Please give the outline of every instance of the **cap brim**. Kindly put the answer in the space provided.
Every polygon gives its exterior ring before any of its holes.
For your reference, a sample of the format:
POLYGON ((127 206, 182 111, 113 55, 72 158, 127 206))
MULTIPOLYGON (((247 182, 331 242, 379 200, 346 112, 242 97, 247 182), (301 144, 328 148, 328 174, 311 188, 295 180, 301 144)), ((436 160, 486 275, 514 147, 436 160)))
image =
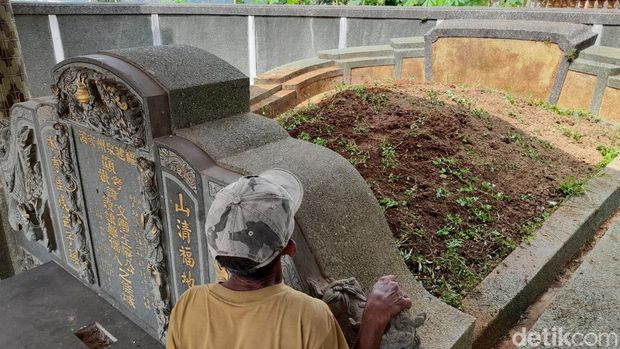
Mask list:
POLYGON ((294 174, 289 171, 281 169, 270 169, 259 174, 259 176, 267 180, 280 186, 288 193, 291 198, 291 201, 293 205, 293 211, 296 212, 299 208, 303 199, 303 187, 300 181, 294 174))

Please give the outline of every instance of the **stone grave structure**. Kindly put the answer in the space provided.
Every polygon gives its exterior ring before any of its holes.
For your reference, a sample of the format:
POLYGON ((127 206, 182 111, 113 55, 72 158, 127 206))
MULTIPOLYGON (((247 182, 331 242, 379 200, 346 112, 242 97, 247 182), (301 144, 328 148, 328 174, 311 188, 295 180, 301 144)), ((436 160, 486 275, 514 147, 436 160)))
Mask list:
MULTIPOLYGON (((305 188, 305 199, 297 215, 295 238, 299 250, 294 259, 284 259, 285 282, 294 288, 318 296, 334 291, 333 279, 357 278, 347 284, 367 291, 379 275, 394 274, 415 303, 411 312, 427 314, 426 324, 417 331, 425 348, 469 348, 473 339, 473 318, 437 300, 422 288, 403 263, 381 209, 364 180, 348 161, 326 148, 291 138, 276 122, 249 112, 249 78, 219 58, 190 46, 163 46, 100 52, 63 61, 54 68, 53 95, 14 105, 9 122, 4 121, 0 130, 0 167, 8 208, 8 218, 16 244, 16 253, 24 270, 49 261, 57 263, 160 342, 165 341, 169 313, 176 299, 191 286, 215 282, 216 276, 213 258, 209 255, 204 234, 205 215, 217 191, 240 176, 278 167, 297 173, 305 188)), ((424 319, 409 316, 392 328, 412 335, 424 319)))

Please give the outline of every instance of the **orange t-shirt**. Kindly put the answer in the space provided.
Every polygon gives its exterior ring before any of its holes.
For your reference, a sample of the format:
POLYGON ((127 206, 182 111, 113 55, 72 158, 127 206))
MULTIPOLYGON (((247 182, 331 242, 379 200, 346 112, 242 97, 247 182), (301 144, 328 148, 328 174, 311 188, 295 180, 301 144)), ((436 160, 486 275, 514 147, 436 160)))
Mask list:
POLYGON ((269 349, 273 348, 292 349, 349 349, 338 323, 325 303, 280 283, 280 284, 252 291, 233 291, 219 284, 204 285, 191 288, 182 295, 173 309, 169 323, 167 349, 269 349))

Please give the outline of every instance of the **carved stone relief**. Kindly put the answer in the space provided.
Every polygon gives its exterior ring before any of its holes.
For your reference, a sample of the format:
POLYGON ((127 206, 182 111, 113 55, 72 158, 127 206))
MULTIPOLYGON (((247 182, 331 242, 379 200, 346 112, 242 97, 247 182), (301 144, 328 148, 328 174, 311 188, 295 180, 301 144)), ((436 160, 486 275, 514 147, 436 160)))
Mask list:
POLYGON ((282 258, 282 265, 283 279, 284 283, 293 288, 299 291, 306 293, 308 292, 307 288, 297 269, 294 264, 293 260, 288 256, 284 255, 282 258))
POLYGON ((42 264, 38 259, 22 247, 18 247, 16 256, 17 264, 21 270, 17 272, 23 272, 31 269, 42 264))
POLYGON ((146 138, 146 122, 142 104, 138 97, 122 83, 117 81, 111 74, 106 74, 90 69, 82 67, 69 67, 60 74, 53 89, 58 101, 58 114, 61 119, 69 119, 106 136, 111 137, 139 149, 144 149, 148 146, 146 138))
POLYGON ((74 264, 78 266, 78 274, 83 281, 94 284, 94 274, 92 268, 91 253, 86 239, 83 215, 83 210, 80 203, 80 198, 79 183, 72 156, 71 145, 67 126, 61 123, 55 123, 53 127, 56 133, 54 138, 55 142, 49 144, 53 152, 53 156, 52 160, 58 171, 59 176, 57 176, 56 184, 62 196, 60 209, 67 213, 68 221, 63 225, 68 229, 66 234, 70 235, 73 246, 71 246, 69 253, 69 257, 74 264))
POLYGON ((0 158, 3 162, 3 181, 8 195, 9 217, 9 223, 14 230, 23 232, 28 240, 42 242, 50 252, 56 249, 51 220, 47 193, 44 186, 40 160, 34 140, 35 136, 33 128, 16 120, 10 124, 7 119, 0 122, 0 158))
POLYGON ((168 167, 171 170, 178 175, 195 191, 197 190, 196 174, 192 167, 184 160, 180 156, 173 152, 165 148, 159 148, 159 153, 160 159, 162 166, 168 167))
POLYGON ((153 285, 152 292, 155 298, 155 310, 159 328, 160 339, 165 342, 168 321, 171 309, 170 296, 167 283, 168 277, 168 272, 166 264, 166 258, 162 243, 163 237, 163 227, 160 215, 161 209, 159 191, 157 185, 155 174, 155 163, 145 158, 139 157, 137 163, 140 174, 140 184, 143 197, 143 212, 141 216, 141 221, 144 229, 145 237, 151 248, 147 258, 149 266, 148 267, 152 280, 153 285))
MULTIPOLYGON (((331 283, 324 287, 320 287, 315 281, 308 280, 310 287, 311 295, 321 299, 327 304, 339 323, 347 341, 352 346, 356 340, 362 318, 363 312, 367 299, 358 281, 354 278, 349 278, 331 282, 331 283)), ((416 333, 416 329, 424 324, 426 318, 426 314, 418 314, 414 317, 407 311, 403 311, 391 319, 388 329, 383 336, 381 343, 381 349, 420 349, 420 339, 416 333)))

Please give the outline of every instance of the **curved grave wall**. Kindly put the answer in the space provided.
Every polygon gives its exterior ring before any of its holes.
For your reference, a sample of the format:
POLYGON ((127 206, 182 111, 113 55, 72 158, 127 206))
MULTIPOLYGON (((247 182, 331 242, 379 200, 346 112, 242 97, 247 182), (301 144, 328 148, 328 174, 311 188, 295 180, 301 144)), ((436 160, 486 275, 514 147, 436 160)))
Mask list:
POLYGON ((266 115, 275 116, 297 105, 311 101, 313 96, 326 92, 341 83, 368 83, 393 79, 408 79, 414 81, 429 81, 451 84, 477 85, 506 91, 522 97, 549 102, 563 107, 589 111, 612 123, 620 121, 619 97, 620 93, 620 48, 596 45, 598 36, 586 26, 572 23, 481 20, 476 21, 458 20, 445 20, 422 37, 391 38, 390 45, 379 45, 320 51, 317 57, 293 62, 258 75, 251 89, 251 110, 266 115), (329 71, 329 80, 325 75, 329 71))
POLYGON ((102 50, 155 45, 186 44, 204 49, 219 56, 253 79, 257 75, 291 62, 317 55, 318 51, 372 45, 389 45, 392 38, 422 36, 442 21, 451 19, 482 20, 511 20, 564 22, 587 25, 592 31, 599 33, 598 44, 603 46, 620 47, 620 17, 617 10, 574 9, 434 8, 412 7, 282 6, 197 4, 193 5, 109 4, 93 4, 24 3, 14 2, 13 7, 25 61, 27 77, 34 96, 49 95, 49 86, 52 82, 49 73, 54 65, 66 58, 102 50))

